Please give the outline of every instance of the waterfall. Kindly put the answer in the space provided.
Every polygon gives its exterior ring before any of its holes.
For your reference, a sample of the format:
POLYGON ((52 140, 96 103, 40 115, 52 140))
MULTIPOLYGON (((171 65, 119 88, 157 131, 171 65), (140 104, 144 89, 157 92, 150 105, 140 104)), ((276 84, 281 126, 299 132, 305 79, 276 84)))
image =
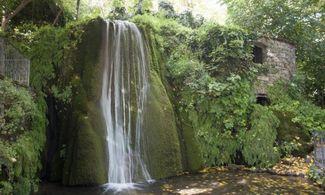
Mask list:
POLYGON ((144 160, 145 155, 143 149, 144 136, 142 130, 149 86, 148 80, 149 68, 148 69, 149 62, 147 54, 147 49, 141 34, 136 25, 130 22, 122 21, 116 21, 112 22, 106 21, 106 27, 104 53, 104 66, 102 88, 101 104, 107 132, 106 136, 108 156, 108 180, 109 184, 124 185, 150 180, 150 176, 145 165, 144 160))

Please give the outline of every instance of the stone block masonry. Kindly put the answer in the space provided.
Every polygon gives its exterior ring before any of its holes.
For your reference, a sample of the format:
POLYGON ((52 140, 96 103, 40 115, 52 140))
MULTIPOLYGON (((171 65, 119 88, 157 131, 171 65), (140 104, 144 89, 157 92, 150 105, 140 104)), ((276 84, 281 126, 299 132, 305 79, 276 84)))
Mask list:
POLYGON ((254 54, 255 60, 260 58, 260 61, 254 61, 257 63, 262 63, 268 66, 268 70, 264 73, 258 76, 258 81, 256 84, 255 90, 257 97, 262 96, 267 97, 267 87, 274 84, 278 80, 290 80, 294 74, 296 70, 296 58, 295 51, 296 49, 294 45, 284 40, 264 38, 260 38, 259 40, 254 43, 255 47, 254 50, 254 54))

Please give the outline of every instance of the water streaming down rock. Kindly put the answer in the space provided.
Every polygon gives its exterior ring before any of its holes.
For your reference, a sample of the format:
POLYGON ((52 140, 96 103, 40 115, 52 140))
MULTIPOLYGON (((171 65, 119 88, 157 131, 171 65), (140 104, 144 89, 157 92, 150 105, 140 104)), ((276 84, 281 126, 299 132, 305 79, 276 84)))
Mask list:
MULTIPOLYGON (((125 112, 126 117, 125 123, 132 127, 128 142, 121 145, 132 145, 124 150, 131 148, 138 152, 132 152, 132 156, 137 156, 140 160, 133 161, 132 176, 125 175, 123 181, 141 182, 149 178, 142 167, 141 158, 152 178, 159 179, 173 176, 185 170, 197 170, 201 165, 199 148, 194 138, 194 130, 188 125, 177 125, 177 119, 172 102, 169 97, 167 83, 163 82, 165 74, 164 62, 151 27, 143 24, 141 30, 143 42, 136 27, 131 27, 127 24, 109 23, 109 30, 107 24, 102 18, 97 18, 82 25, 83 32, 74 52, 66 52, 67 56, 66 64, 70 67, 67 75, 74 86, 72 90, 73 95, 69 109, 64 109, 58 116, 56 123, 60 124, 55 131, 59 135, 55 141, 53 159, 50 163, 49 172, 49 181, 60 181, 65 185, 99 185, 107 183, 108 177, 108 165, 107 158, 109 149, 115 150, 111 147, 107 147, 106 136, 106 127, 103 113, 105 109, 107 126, 116 126, 114 117, 122 115, 115 113, 115 102, 118 95, 122 106, 123 100, 120 90, 120 95, 115 94, 115 81, 118 89, 122 90, 122 80, 124 86, 130 85, 130 92, 124 87, 125 95, 124 99, 126 106, 123 108, 127 110, 131 101, 131 117, 125 112), (145 89, 149 91, 143 99, 143 111, 140 102, 140 89, 145 89), (118 61, 123 61, 119 65, 120 76, 120 80, 114 76, 118 61), (141 127, 141 133, 137 133, 139 142, 136 150, 136 124, 141 127), (140 68, 149 76, 139 78, 140 68), (144 120, 140 121, 137 112, 138 108, 144 120), (105 82, 103 80, 103 71, 106 75, 105 82), (146 62, 147 66, 142 63, 141 58, 146 62), (118 42, 120 50, 116 50, 118 42), (120 58, 114 58, 119 53, 120 58), (103 83, 107 87, 102 89, 103 83), (106 58, 106 71, 104 64, 106 58), (127 119, 131 118, 131 124, 127 119), (144 83, 148 87, 143 87, 144 83), (102 90, 107 91, 102 94, 102 90)), ((112 170, 118 175, 123 175, 118 173, 116 163, 114 157, 110 157, 110 182, 122 182, 122 178, 114 179, 112 170)), ((120 156, 116 154, 115 159, 120 156)))
POLYGON ((107 139, 108 162, 109 166, 108 171, 108 182, 111 184, 127 184, 151 179, 143 159, 145 155, 142 144, 144 140, 144 136, 141 131, 142 129, 149 85, 148 80, 149 74, 147 50, 140 32, 136 25, 130 22, 122 21, 117 21, 111 22, 107 21, 107 23, 104 52, 104 67, 102 89, 101 105, 106 126, 107 132, 107 139))

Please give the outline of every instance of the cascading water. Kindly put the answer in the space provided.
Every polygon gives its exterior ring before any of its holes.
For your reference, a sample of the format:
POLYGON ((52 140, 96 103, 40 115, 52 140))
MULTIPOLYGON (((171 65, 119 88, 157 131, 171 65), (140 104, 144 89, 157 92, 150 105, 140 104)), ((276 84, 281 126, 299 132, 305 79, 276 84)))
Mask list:
POLYGON ((107 134, 108 168, 108 178, 109 186, 129 187, 131 183, 151 180, 143 159, 144 155, 142 145, 144 138, 142 130, 144 117, 144 110, 146 105, 149 86, 148 79, 148 63, 147 50, 144 41, 140 32, 136 25, 130 22, 122 21, 117 21, 111 22, 107 21, 107 23, 104 52, 104 67, 102 89, 101 105, 106 125, 107 134))

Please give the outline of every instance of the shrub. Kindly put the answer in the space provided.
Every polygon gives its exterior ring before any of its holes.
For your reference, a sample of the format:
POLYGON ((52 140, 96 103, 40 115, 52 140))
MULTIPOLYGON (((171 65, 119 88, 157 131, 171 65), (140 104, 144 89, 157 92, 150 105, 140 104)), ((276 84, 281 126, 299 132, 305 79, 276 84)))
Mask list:
POLYGON ((267 108, 260 105, 254 105, 254 109, 250 117, 251 118, 250 123, 251 128, 245 132, 241 132, 242 147, 242 152, 244 159, 247 164, 251 166, 266 167, 272 165, 278 161, 280 156, 279 152, 275 144, 277 134, 277 130, 276 130, 279 125, 279 121, 272 111, 267 108))
POLYGON ((5 105, 5 111, 3 116, 0 116, 1 125, 0 132, 0 164, 1 168, 0 173, 0 194, 29 194, 33 191, 37 191, 37 185, 39 181, 37 174, 41 167, 41 162, 40 155, 45 143, 46 112, 45 107, 45 102, 41 99, 34 100, 30 94, 26 89, 16 86, 7 80, 0 80, 0 96, 5 105))

